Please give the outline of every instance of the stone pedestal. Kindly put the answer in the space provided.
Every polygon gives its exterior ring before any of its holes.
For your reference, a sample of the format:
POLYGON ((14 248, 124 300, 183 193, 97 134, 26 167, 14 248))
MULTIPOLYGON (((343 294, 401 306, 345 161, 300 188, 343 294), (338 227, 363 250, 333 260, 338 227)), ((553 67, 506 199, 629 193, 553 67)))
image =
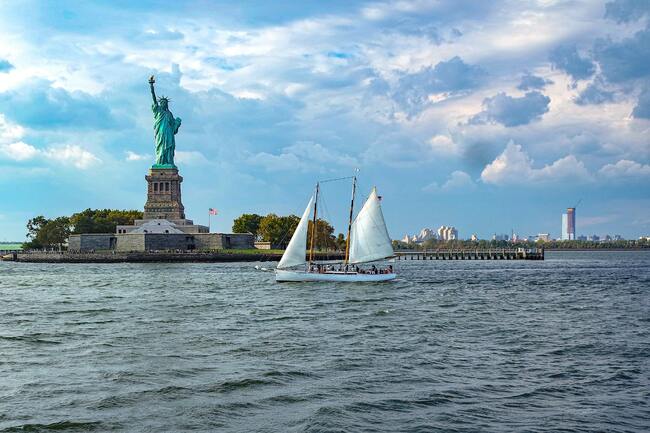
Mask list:
POLYGON ((183 179, 178 173, 178 168, 154 168, 152 167, 145 178, 148 184, 147 200, 144 209, 144 220, 155 219, 180 220, 185 220, 184 207, 181 200, 181 184, 183 179))

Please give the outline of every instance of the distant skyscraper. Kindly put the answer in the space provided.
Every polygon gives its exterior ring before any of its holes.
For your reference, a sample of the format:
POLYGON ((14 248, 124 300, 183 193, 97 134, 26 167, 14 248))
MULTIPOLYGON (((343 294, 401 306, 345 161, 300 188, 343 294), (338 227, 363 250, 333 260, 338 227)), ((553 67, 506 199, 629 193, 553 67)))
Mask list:
POLYGON ((575 240, 576 238, 576 208, 574 207, 572 208, 568 208, 567 211, 567 229, 568 239, 571 240, 575 240))
POLYGON ((566 213, 562 215, 561 238, 561 240, 569 240, 568 227, 568 216, 566 213))

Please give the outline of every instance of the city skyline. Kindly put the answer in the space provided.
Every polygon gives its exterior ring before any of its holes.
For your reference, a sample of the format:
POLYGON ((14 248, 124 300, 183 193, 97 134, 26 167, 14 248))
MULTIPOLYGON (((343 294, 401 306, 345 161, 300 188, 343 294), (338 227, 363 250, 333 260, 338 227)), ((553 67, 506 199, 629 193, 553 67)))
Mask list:
MULTIPOLYGON (((0 4, 0 192, 0 241, 24 240, 26 220, 40 214, 51 218, 93 208, 142 209, 146 183, 142 174, 154 161, 147 78, 154 73, 184 125, 177 137, 177 162, 184 175, 184 202, 188 218, 207 225, 209 208, 219 208, 219 216, 212 219, 213 230, 230 231, 233 219, 243 213, 299 214, 317 179, 349 175, 360 169, 359 197, 377 185, 391 237, 396 240, 434 221, 455 226, 464 239, 474 233, 487 240, 495 233, 548 234, 559 239, 558 216, 582 198, 574 236, 611 233, 633 240, 650 232, 650 3, 622 1, 557 1, 526 3, 417 0, 398 2, 321 2, 234 5, 221 1, 178 1, 161 9, 159 1, 101 3, 10 1, 0 4)), ((345 232, 345 208, 332 198, 330 212, 337 232, 345 232)))

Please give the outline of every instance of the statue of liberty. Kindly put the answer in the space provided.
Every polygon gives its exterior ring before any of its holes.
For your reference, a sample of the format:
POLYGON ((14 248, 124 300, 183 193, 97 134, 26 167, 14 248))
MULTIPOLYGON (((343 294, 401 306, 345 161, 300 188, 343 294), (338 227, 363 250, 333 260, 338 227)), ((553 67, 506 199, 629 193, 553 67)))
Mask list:
POLYGON ((155 80, 153 74, 149 80, 150 87, 153 100, 152 110, 154 115, 154 127, 155 143, 156 161, 153 168, 177 168, 174 164, 175 140, 175 136, 181 124, 181 118, 175 118, 168 107, 169 99, 163 96, 157 99, 155 94, 154 87, 155 80))

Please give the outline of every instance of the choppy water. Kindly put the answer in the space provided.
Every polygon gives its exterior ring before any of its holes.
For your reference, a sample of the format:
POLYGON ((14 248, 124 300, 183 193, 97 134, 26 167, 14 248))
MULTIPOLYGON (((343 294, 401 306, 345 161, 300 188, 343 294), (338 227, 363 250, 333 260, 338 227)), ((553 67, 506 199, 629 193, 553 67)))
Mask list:
POLYGON ((545 262, 420 262, 396 262, 400 281, 373 285, 275 284, 272 274, 255 271, 252 264, 190 264, 60 265, 0 263, 0 431, 258 432, 599 431, 647 431, 650 425, 650 252, 586 253, 548 253, 545 262))

